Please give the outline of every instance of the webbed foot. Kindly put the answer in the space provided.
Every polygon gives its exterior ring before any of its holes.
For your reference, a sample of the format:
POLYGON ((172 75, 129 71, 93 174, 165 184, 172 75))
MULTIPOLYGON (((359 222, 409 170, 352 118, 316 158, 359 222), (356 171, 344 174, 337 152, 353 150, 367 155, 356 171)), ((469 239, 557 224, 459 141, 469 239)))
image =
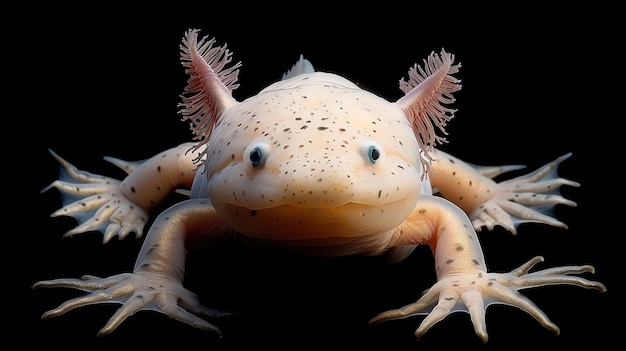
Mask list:
POLYGON ((518 290, 547 285, 572 285, 588 288, 596 289, 602 292, 606 291, 605 286, 598 282, 592 281, 573 275, 589 272, 594 273, 594 268, 588 265, 555 267, 529 273, 530 268, 544 259, 538 256, 509 273, 495 273, 479 272, 449 276, 438 281, 433 287, 426 291, 418 301, 397 309, 384 312, 370 320, 370 324, 417 315, 427 315, 415 332, 418 339, 434 325, 453 312, 462 311, 469 313, 476 333, 484 343, 488 340, 485 318, 486 308, 491 304, 506 304, 514 306, 528 313, 545 327, 558 334, 560 329, 530 300, 518 292, 518 290))
MULTIPOLYGON (((552 216, 552 211, 557 204, 561 204, 574 207, 576 203, 561 196, 559 188, 563 185, 578 187, 579 183, 559 177, 557 171, 558 165, 573 154, 568 153, 543 166, 532 173, 498 183, 498 191, 496 195, 469 214, 476 231, 481 231, 484 226, 489 230, 499 225, 516 235, 516 229, 520 224, 528 222, 542 223, 567 229, 567 225, 552 216)), ((518 165, 511 169, 519 169, 518 165)))
POLYGON ((57 188, 63 196, 63 207, 52 213, 51 216, 70 216, 76 219, 79 225, 65 233, 64 237, 91 231, 99 231, 103 233, 103 242, 106 243, 116 236, 123 240, 129 233, 135 233, 136 237, 141 237, 149 216, 147 211, 127 199, 121 191, 119 180, 81 170, 78 169, 51 150, 49 150, 61 165, 62 169, 61 179, 55 181, 41 191, 45 192, 52 188, 57 188))

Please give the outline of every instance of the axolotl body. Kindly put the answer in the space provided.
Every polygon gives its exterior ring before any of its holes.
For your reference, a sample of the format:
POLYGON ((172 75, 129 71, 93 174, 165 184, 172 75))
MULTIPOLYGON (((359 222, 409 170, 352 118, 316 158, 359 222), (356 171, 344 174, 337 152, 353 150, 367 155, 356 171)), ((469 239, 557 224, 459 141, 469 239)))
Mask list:
POLYGON ((543 257, 536 257, 507 273, 488 272, 476 232, 501 226, 515 234, 520 223, 535 222, 565 228, 549 211, 556 205, 577 205, 560 194, 561 185, 580 186, 577 182, 558 177, 557 168, 569 153, 526 175, 498 183, 492 178, 522 166, 478 166, 461 160, 434 147, 445 140, 445 125, 454 115, 452 94, 461 88, 453 55, 441 50, 409 70, 409 79, 399 81, 405 96, 392 103, 335 74, 316 71, 302 56, 284 77, 241 103, 233 98, 232 92, 238 85, 239 63, 233 64, 231 52, 208 37, 198 40, 198 30, 187 31, 181 45, 181 61, 190 79, 182 95, 179 112, 189 123, 195 139, 142 161, 132 162, 106 158, 129 173, 123 181, 82 171, 51 151, 62 166, 62 176, 45 189, 56 188, 62 192, 64 206, 52 215, 72 216, 80 223, 65 236, 101 230, 105 243, 115 237, 122 239, 132 233, 141 238, 151 210, 178 189, 185 188, 190 196, 159 214, 149 228, 132 272, 104 278, 85 276, 80 279, 58 279, 36 282, 35 287, 69 287, 90 292, 43 314, 42 318, 58 316, 78 307, 107 302, 123 304, 100 331, 100 335, 110 333, 128 317, 140 310, 155 310, 195 327, 221 333, 212 319, 227 314, 204 307, 197 296, 183 286, 186 254, 190 239, 212 240, 230 235, 312 255, 329 256, 360 255, 388 255, 393 262, 405 259, 417 245, 429 245, 434 255, 437 282, 415 302, 372 318, 370 324, 419 314, 426 315, 415 332, 416 338, 454 311, 468 311, 478 337, 487 341, 485 310, 491 303, 510 304, 527 312, 545 327, 558 333, 558 327, 519 290, 545 285, 564 284, 606 291, 603 284, 578 276, 594 270, 590 265, 558 267, 530 272, 543 257))

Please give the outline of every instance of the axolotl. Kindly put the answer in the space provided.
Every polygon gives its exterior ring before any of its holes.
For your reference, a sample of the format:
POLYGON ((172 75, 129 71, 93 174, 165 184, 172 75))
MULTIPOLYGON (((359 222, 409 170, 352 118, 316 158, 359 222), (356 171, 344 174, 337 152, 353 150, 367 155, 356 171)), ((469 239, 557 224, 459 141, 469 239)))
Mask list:
POLYGON ((207 35, 199 39, 199 30, 187 30, 180 45, 181 62, 189 77, 178 107, 182 120, 189 123, 193 136, 190 140, 142 161, 127 161, 110 157, 105 158, 128 173, 122 181, 80 170, 50 150, 61 165, 61 177, 42 190, 59 189, 64 206, 51 215, 73 217, 79 223, 64 236, 100 230, 105 244, 115 237, 142 236, 152 210, 177 190, 189 195, 157 215, 147 231, 132 273, 123 273, 104 278, 86 275, 79 279, 53 279, 34 283, 35 288, 65 287, 89 292, 42 314, 42 318, 56 317, 81 306, 103 303, 122 304, 98 334, 103 336, 115 330, 126 318, 141 310, 153 310, 200 329, 221 333, 216 321, 227 313, 207 308, 197 295, 183 286, 186 256, 190 243, 200 240, 210 241, 227 236, 316 256, 387 255, 394 262, 401 262, 419 245, 429 245, 433 254, 437 281, 414 302, 372 317, 369 324, 416 315, 426 315, 414 333, 417 339, 452 312, 468 311, 476 333, 484 343, 488 338, 485 315, 489 304, 508 304, 525 311, 546 328, 558 334, 560 329, 519 290, 548 285, 563 284, 606 291, 604 284, 583 278, 581 274, 594 272, 593 265, 566 266, 530 271, 543 257, 538 256, 505 274, 488 271, 477 233, 500 226, 515 234, 520 224, 531 222, 566 228, 550 211, 557 205, 576 206, 575 202, 562 196, 562 185, 576 187, 581 184, 558 176, 557 167, 572 154, 564 155, 527 174, 496 183, 494 177, 524 166, 481 166, 463 161, 436 147, 447 140, 445 127, 455 114, 453 94, 461 89, 461 81, 454 76, 460 68, 453 55, 442 49, 409 69, 408 78, 399 80, 404 95, 393 103, 362 88, 341 76, 315 70, 311 62, 301 56, 282 78, 244 101, 236 101, 232 91, 237 88, 240 62, 233 63, 231 51, 207 35))

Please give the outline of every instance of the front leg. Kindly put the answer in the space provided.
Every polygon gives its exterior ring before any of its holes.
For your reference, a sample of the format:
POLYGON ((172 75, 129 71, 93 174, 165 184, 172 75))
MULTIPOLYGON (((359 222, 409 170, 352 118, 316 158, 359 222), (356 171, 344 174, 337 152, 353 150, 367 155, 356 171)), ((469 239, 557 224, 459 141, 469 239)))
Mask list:
POLYGON ((434 253, 437 281, 418 301, 397 309, 385 312, 373 318, 369 323, 376 323, 392 319, 403 318, 415 315, 427 315, 415 332, 415 336, 419 338, 435 324, 453 312, 462 311, 469 313, 476 333, 485 343, 488 338, 485 319, 486 308, 491 304, 507 304, 518 307, 531 315, 545 327, 559 334, 559 329, 533 302, 517 291, 547 285, 571 285, 596 289, 602 292, 606 290, 603 284, 572 275, 595 271, 592 266, 570 266, 551 268, 530 273, 530 269, 539 262, 543 261, 543 257, 536 257, 508 273, 500 273, 488 272, 478 238, 467 215, 455 205, 442 198, 425 196, 420 199, 416 208, 406 223, 396 230, 397 241, 394 246, 421 244, 428 244, 434 253))
POLYGON ((194 293, 183 287, 186 253, 185 244, 187 240, 209 240, 225 233, 225 224, 219 217, 208 199, 193 199, 176 204, 158 216, 148 233, 136 261, 133 273, 124 273, 105 278, 84 275, 81 280, 68 278, 36 282, 33 288, 54 287, 73 288, 89 292, 89 294, 67 301, 56 308, 43 314, 43 319, 61 315, 76 308, 101 303, 120 303, 123 304, 100 331, 98 335, 104 335, 113 331, 128 317, 141 310, 151 310, 163 313, 175 319, 201 329, 221 333, 219 328, 199 317, 200 315, 215 318, 228 314, 205 308, 194 293))

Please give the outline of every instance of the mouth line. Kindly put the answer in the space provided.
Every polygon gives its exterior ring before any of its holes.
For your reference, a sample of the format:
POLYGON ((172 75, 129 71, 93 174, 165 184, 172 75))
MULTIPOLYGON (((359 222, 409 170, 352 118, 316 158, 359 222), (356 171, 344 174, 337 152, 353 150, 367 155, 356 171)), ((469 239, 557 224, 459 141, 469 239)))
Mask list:
POLYGON ((362 237, 386 232, 402 223, 414 208, 415 204, 410 200, 405 200, 371 205, 354 202, 349 202, 342 205, 331 207, 309 207, 284 204, 272 207, 253 209, 244 206, 225 203, 214 203, 215 208, 225 222, 237 231, 248 236, 260 239, 279 240, 310 239, 317 239, 331 237, 362 237))
POLYGON ((250 210, 252 216, 258 212, 266 210, 275 210, 282 207, 297 210, 335 210, 344 208, 348 208, 358 206, 369 208, 380 208, 403 202, 407 199, 398 199, 400 200, 386 202, 382 203, 372 204, 365 202, 357 202, 351 201, 347 202, 337 205, 316 205, 308 206, 305 204, 298 204, 282 203, 271 206, 255 208, 251 208, 244 205, 236 204, 228 204, 232 206, 250 210))
MULTIPOLYGON (((309 207, 305 206, 300 206, 288 204, 281 204, 276 206, 257 209, 251 209, 245 206, 239 206, 242 208, 249 209, 251 217, 255 215, 260 211, 268 211, 275 210, 282 207, 293 209, 314 210, 321 210, 319 209, 329 210, 338 209, 358 203, 350 202, 341 205, 335 206, 313 206, 309 207)), ((365 205, 367 204, 362 204, 365 205)))

